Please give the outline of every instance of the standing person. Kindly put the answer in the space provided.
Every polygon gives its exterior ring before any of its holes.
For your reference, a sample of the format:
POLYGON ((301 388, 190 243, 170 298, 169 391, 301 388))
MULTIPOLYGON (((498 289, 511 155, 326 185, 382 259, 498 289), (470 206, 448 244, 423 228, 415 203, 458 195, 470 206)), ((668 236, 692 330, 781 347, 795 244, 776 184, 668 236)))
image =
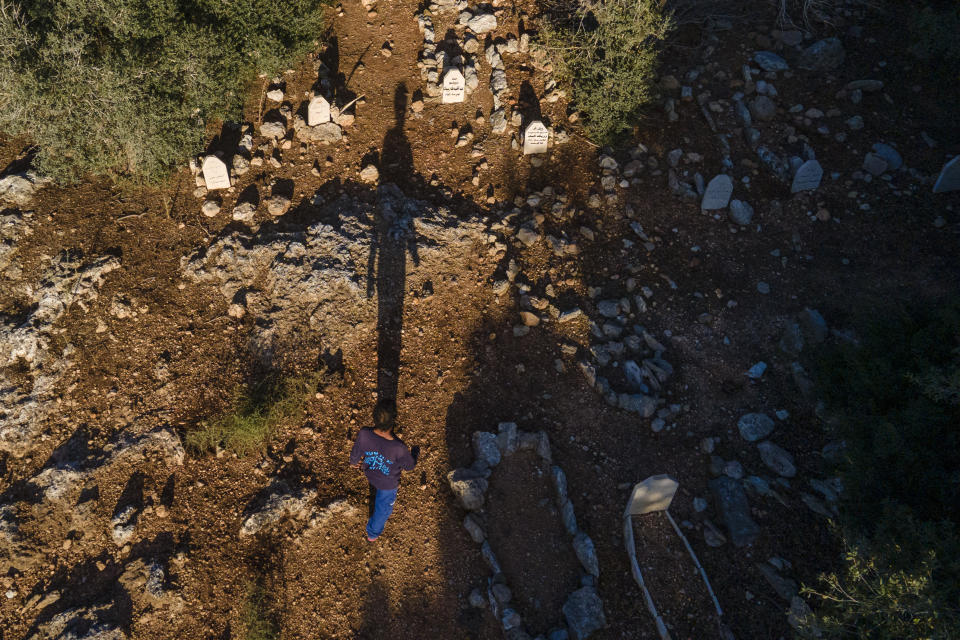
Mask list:
POLYGON ((350 455, 350 466, 362 469, 373 489, 373 510, 366 526, 367 541, 373 542, 382 534, 387 520, 392 513, 398 490, 401 471, 414 469, 417 461, 404 443, 392 433, 395 416, 395 410, 383 403, 379 403, 374 411, 374 427, 360 429, 350 455))

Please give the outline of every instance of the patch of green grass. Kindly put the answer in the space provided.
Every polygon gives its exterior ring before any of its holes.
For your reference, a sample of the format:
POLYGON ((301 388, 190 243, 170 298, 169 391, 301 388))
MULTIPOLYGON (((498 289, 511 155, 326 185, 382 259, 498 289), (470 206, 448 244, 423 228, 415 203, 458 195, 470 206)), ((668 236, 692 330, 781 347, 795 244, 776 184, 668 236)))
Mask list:
POLYGON ((0 0, 0 127, 10 134, 26 134, 40 147, 34 163, 40 171, 63 182, 75 182, 90 174, 119 177, 132 182, 158 182, 173 168, 204 148, 207 123, 241 119, 244 95, 258 73, 275 74, 313 48, 325 27, 324 0, 35 0, 0 0))
POLYGON ((186 434, 185 440, 188 447, 198 453, 210 452, 221 446, 240 455, 245 455, 261 450, 280 424, 302 418, 307 400, 324 380, 323 371, 302 376, 287 376, 271 375, 251 386, 240 386, 235 389, 229 410, 214 419, 202 421, 197 427, 186 434))
POLYGON ((599 144, 611 144, 620 135, 635 124, 640 110, 652 99, 651 86, 655 77, 659 44, 671 29, 671 20, 658 0, 586 0, 582 2, 564 2, 555 6, 549 13, 551 20, 541 33, 541 41, 552 61, 557 77, 571 87, 574 106, 585 115, 585 125, 590 136, 599 144))
POLYGON ((279 631, 269 612, 268 607, 266 590, 260 585, 248 583, 246 595, 241 613, 241 622, 243 629, 243 640, 276 640, 279 636, 279 631))

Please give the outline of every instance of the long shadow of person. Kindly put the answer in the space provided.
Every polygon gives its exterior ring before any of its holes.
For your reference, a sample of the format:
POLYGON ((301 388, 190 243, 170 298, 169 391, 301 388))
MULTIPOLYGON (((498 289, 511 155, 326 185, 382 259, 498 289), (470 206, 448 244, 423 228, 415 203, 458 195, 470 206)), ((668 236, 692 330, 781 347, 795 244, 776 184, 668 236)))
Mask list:
POLYGON ((379 188, 368 267, 367 296, 372 298, 375 287, 378 303, 377 376, 377 401, 396 409, 402 341, 402 328, 406 281, 406 256, 408 251, 415 265, 419 264, 413 221, 416 211, 407 206, 399 188, 404 185, 412 185, 414 176, 411 148, 404 131, 407 96, 406 85, 398 84, 395 91, 395 125, 385 134, 381 159, 381 178, 383 183, 379 188))

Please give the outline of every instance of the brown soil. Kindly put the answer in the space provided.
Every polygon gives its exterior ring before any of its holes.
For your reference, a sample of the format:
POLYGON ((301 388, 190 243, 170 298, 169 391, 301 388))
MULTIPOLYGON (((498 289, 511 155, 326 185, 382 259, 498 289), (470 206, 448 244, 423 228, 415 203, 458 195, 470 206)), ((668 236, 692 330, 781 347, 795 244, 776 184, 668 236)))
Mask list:
POLYGON ((659 613, 663 618, 673 638, 680 640, 691 640, 714 636, 717 632, 717 616, 710 614, 715 608, 700 574, 681 540, 663 513, 658 512, 632 518, 638 561, 644 580, 659 613))
POLYGON ((487 496, 488 518, 488 537, 514 596, 510 605, 523 616, 525 629, 532 634, 545 633, 562 624, 561 607, 569 594, 580 586, 580 566, 555 505, 554 493, 550 477, 550 466, 532 451, 521 451, 507 458, 494 470, 487 496))
MULTIPOLYGON (((355 430, 368 423, 376 389, 376 335, 344 354, 341 372, 310 402, 304 423, 285 425, 260 456, 192 456, 172 475, 145 478, 146 503, 167 513, 142 516, 132 548, 116 548, 103 532, 92 532, 65 549, 69 525, 37 518, 24 522, 23 531, 51 552, 37 571, 2 578, 19 596, 0 599, 0 638, 19 637, 68 606, 115 600, 115 577, 130 558, 152 551, 172 560, 171 579, 186 605, 176 616, 117 608, 130 638, 242 638, 241 611, 250 582, 262 584, 283 638, 497 638, 501 632, 487 613, 468 607, 466 596, 489 572, 461 525, 463 514, 446 485, 447 470, 470 463, 470 434, 508 420, 550 433, 554 457, 567 473, 579 524, 596 542, 607 625, 594 639, 657 637, 627 566, 619 522, 630 485, 654 473, 670 473, 683 485, 671 513, 699 529, 687 533, 713 584, 728 623, 739 639, 788 637, 782 605, 753 566, 773 554, 791 560, 797 581, 809 583, 839 560, 837 545, 827 525, 789 493, 789 509, 762 499, 750 500, 763 534, 750 550, 705 545, 691 497, 706 496, 709 471, 697 444, 705 436, 719 437, 718 454, 761 472, 759 456, 736 435, 736 419, 743 412, 787 408, 792 417, 776 431, 776 442, 794 453, 803 477, 826 474, 819 452, 826 439, 808 401, 799 396, 776 346, 787 318, 806 306, 819 309, 833 327, 846 328, 880 304, 954 292, 957 286, 958 195, 932 197, 926 189, 896 197, 878 180, 869 188, 829 179, 815 195, 796 196, 758 170, 749 193, 755 204, 781 199, 782 210, 758 206, 760 228, 734 229, 670 195, 664 175, 623 192, 657 247, 649 256, 639 244, 626 250, 621 239, 632 235, 621 212, 584 213, 568 227, 591 224, 600 238, 578 257, 555 261, 542 246, 516 256, 533 282, 572 280, 561 295, 578 298, 592 285, 619 296, 615 283, 632 275, 655 290, 646 326, 667 344, 666 358, 677 368, 664 397, 687 408, 661 434, 650 433, 649 422, 609 407, 587 385, 559 343, 590 345, 586 325, 535 328, 527 337, 514 337, 515 301, 495 298, 488 284, 501 265, 482 248, 429 274, 409 266, 398 402, 404 440, 423 449, 417 471, 407 474, 385 535, 374 545, 364 539, 362 514, 303 538, 295 521, 253 542, 237 537, 243 512, 274 475, 319 488, 321 502, 346 496, 365 513, 366 483, 345 464, 355 430), (59 588, 70 595, 43 610, 23 611, 25 596, 59 588), (751 383, 742 373, 761 358, 771 366, 763 380, 751 383), (870 212, 859 211, 846 194, 852 189, 869 191, 870 212), (830 211, 829 222, 809 217, 821 207, 830 211), (769 296, 756 292, 758 279, 772 284, 769 296)), ((95 449, 132 421, 175 425, 181 434, 227 405, 230 389, 259 373, 245 346, 254 319, 234 320, 216 290, 178 286, 180 260, 227 228, 229 215, 204 218, 185 169, 163 190, 130 192, 100 181, 41 191, 34 234, 21 242, 19 257, 25 283, 37 278, 52 255, 65 250, 85 256, 120 255, 124 267, 107 278, 99 299, 87 309, 70 309, 60 339, 77 347, 77 364, 65 380, 60 411, 30 458, 0 460, 0 487, 10 496, 71 436, 95 449), (131 321, 110 317, 109 304, 115 295, 131 297, 150 309, 131 321)), ((415 63, 422 40, 409 3, 380 3, 376 19, 352 2, 332 24, 337 40, 335 63, 353 94, 366 96, 342 145, 282 151, 284 166, 252 169, 222 201, 226 213, 251 186, 267 196, 272 180, 292 180, 295 203, 349 189, 371 152, 381 153, 389 131, 399 127, 411 157, 406 191, 467 210, 488 209, 488 187, 498 203, 526 190, 559 185, 581 203, 597 182, 596 149, 577 135, 537 169, 474 119, 478 108, 487 116, 493 103, 486 78, 468 103, 394 117, 394 89, 403 83, 411 95, 421 85, 415 63), (483 158, 471 157, 471 145, 455 149, 450 122, 470 123, 484 145, 483 158), (475 188, 472 170, 485 158, 489 165, 475 188), (387 38, 395 44, 390 58, 375 53, 387 38)), ((875 139, 898 139, 907 162, 930 174, 941 165, 944 149, 930 150, 918 143, 919 130, 945 117, 927 84, 915 102, 873 100, 861 109, 869 126, 857 140, 859 155, 825 137, 816 151, 827 172, 850 168, 875 139)), ((502 558, 522 614, 539 630, 556 620, 556 597, 569 589, 568 557, 555 558, 504 520, 490 531, 514 550, 502 558)), ((677 560, 675 544, 644 539, 655 553, 640 560, 661 591, 690 597, 658 603, 682 632, 690 610, 709 620, 689 560, 677 560)), ((681 105, 681 121, 672 123, 653 109, 635 135, 660 157, 677 146, 704 153, 703 172, 720 165, 716 140, 693 106, 681 105)), ((842 70, 842 82, 877 73, 895 87, 905 69, 873 65, 884 42, 863 43, 842 70)), ((782 104, 833 104, 836 83, 778 81, 782 104)), ((316 368, 329 347, 288 335, 278 367, 288 371, 316 368)), ((550 536, 554 516, 539 507, 540 484, 514 494, 496 478, 492 499, 518 502, 537 513, 530 528, 550 536)), ((741 31, 722 33, 711 59, 735 70, 755 44, 741 31)), ((663 72, 681 75, 699 61, 705 42, 669 49, 663 72)), ((531 65, 507 63, 511 92, 527 79, 541 95, 546 75, 531 65)), ((108 520, 129 477, 99 487, 98 514, 108 520)), ((316 79, 308 62, 286 78, 288 96, 300 96, 316 79)), ((0 281, 0 311, 22 313, 23 296, 10 281, 0 281)), ((23 140, 5 140, 0 155, 3 166, 23 150, 23 140)), ((564 100, 542 107, 554 122, 565 121, 564 100)), ((516 32, 518 15, 509 11, 499 33, 516 32)), ((259 95, 252 98, 248 120, 258 122, 259 95)), ((735 140, 733 158, 749 155, 735 140)))

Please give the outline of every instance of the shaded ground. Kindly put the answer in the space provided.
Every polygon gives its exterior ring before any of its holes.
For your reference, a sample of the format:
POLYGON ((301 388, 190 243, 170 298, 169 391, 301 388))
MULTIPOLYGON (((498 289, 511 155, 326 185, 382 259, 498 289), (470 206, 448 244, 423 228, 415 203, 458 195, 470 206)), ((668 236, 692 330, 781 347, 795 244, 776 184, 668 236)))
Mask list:
POLYGON ((562 618, 561 608, 568 595, 579 587, 579 564, 555 506, 549 468, 535 452, 522 451, 506 458, 495 470, 487 496, 489 541, 500 562, 513 596, 511 604, 524 618, 524 625, 531 634, 545 633, 560 625, 562 618))

